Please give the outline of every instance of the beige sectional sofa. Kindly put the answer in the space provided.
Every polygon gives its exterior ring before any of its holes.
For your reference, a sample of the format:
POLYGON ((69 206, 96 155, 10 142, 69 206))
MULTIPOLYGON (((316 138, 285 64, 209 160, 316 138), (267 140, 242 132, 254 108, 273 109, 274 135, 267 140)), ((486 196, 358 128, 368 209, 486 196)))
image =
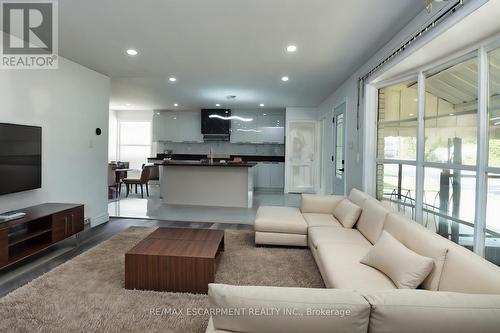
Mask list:
POLYGON ((224 311, 214 312, 206 332, 427 332, 500 332, 500 268, 490 263, 468 250, 436 234, 417 223, 386 208, 383 204, 361 191, 353 190, 348 198, 336 196, 303 195, 300 209, 285 207, 259 207, 255 223, 255 242, 260 245, 309 246, 327 289, 282 288, 246 286, 209 285, 209 298, 214 309, 242 308, 276 308, 274 315, 264 317, 250 313, 231 315, 224 311), (413 289, 400 289, 413 283, 413 289), (318 311, 336 309, 335 313, 318 311), (350 315, 339 315, 348 311, 350 315))

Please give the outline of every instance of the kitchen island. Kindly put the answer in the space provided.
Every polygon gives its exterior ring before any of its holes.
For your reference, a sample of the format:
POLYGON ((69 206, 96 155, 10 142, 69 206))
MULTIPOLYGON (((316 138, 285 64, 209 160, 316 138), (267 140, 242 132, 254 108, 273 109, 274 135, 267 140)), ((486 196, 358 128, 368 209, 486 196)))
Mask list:
POLYGON ((160 172, 160 194, 163 202, 167 204, 212 206, 253 208, 253 167, 257 164, 248 162, 240 163, 212 163, 196 161, 167 161, 155 164, 159 166, 160 172))

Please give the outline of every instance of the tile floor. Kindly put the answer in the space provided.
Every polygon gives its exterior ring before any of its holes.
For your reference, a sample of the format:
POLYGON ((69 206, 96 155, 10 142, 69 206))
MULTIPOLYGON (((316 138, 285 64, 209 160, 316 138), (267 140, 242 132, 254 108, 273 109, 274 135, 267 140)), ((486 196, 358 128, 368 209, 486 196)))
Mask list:
POLYGON ((142 199, 139 195, 131 193, 127 199, 124 194, 121 200, 108 203, 108 212, 111 217, 140 218, 168 220, 175 221, 226 223, 253 224, 257 208, 261 205, 273 205, 298 207, 300 203, 300 195, 296 194, 286 194, 282 192, 262 191, 258 191, 254 192, 254 204, 252 209, 242 208, 216 207, 177 205, 172 205, 164 204, 159 197, 159 187, 153 184, 150 188, 150 197, 142 199))

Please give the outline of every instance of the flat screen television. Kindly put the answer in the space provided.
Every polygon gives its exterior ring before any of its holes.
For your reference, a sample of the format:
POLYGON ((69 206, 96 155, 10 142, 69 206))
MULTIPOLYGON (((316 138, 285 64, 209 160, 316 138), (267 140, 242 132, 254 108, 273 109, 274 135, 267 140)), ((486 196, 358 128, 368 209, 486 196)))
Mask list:
POLYGON ((41 173, 42 127, 0 123, 0 195, 5 194, 41 188, 41 173))

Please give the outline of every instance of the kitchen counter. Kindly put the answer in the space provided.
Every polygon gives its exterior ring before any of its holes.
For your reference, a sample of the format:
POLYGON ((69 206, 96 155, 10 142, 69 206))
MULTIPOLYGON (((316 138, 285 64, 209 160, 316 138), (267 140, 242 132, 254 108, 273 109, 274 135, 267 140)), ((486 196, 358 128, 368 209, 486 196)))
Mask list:
MULTIPOLYGON (((245 162, 285 162, 285 156, 265 155, 230 155, 226 160, 231 160, 235 157, 240 157, 245 162)), ((169 154, 171 155, 163 154, 157 154, 157 156, 148 158, 148 159, 153 161, 158 160, 162 160, 168 157, 175 161, 179 160, 188 161, 198 161, 207 158, 207 155, 193 154, 169 154)))
POLYGON ((192 161, 165 161, 160 163, 155 164, 159 166, 160 176, 160 193, 163 203, 177 205, 195 205, 208 206, 231 207, 251 208, 253 204, 254 172, 253 170, 257 163, 217 163, 209 164, 208 162, 192 161))
POLYGON ((155 165, 162 166, 192 166, 197 167, 195 166, 208 167, 237 167, 241 168, 244 167, 249 168, 253 167, 257 165, 257 163, 250 162, 236 163, 222 163, 216 162, 212 163, 197 161, 187 161, 172 160, 168 161, 164 161, 159 163, 155 163, 155 165))

